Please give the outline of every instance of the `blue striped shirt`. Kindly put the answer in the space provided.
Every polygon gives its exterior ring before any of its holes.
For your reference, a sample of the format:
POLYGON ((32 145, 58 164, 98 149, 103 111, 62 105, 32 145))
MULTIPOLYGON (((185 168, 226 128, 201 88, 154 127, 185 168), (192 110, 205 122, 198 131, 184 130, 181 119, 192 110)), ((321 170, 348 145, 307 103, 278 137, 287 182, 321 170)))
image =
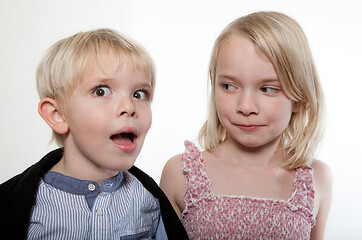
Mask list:
POLYGON ((167 239, 162 220, 160 217, 160 207, 157 199, 152 196, 133 175, 128 172, 124 172, 111 179, 105 181, 99 186, 96 182, 76 179, 54 172, 48 172, 40 183, 37 194, 35 203, 32 210, 28 232, 28 239, 150 239, 156 237, 159 239, 167 239), (101 188, 103 192, 99 193, 101 188))

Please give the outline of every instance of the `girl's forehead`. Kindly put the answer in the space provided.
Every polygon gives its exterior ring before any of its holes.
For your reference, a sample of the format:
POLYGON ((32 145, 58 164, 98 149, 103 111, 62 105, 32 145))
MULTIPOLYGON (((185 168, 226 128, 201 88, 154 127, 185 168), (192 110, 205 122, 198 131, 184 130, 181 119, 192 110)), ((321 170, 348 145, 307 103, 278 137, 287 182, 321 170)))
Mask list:
POLYGON ((242 45, 248 45, 259 55, 268 61, 271 59, 268 59, 268 58, 263 50, 259 44, 253 40, 250 36, 244 33, 232 33, 228 35, 220 42, 219 49, 219 51, 226 46, 227 46, 236 42, 242 42, 242 45))
MULTIPOLYGON (((221 47, 218 55, 218 59, 217 70, 221 66, 229 68, 231 67, 236 70, 245 68, 244 71, 249 71, 254 68, 260 65, 260 67, 266 65, 274 71, 274 68, 271 62, 261 50, 249 39, 245 37, 232 37, 225 41, 225 43, 221 47)), ((259 71, 263 71, 262 67, 259 71)))

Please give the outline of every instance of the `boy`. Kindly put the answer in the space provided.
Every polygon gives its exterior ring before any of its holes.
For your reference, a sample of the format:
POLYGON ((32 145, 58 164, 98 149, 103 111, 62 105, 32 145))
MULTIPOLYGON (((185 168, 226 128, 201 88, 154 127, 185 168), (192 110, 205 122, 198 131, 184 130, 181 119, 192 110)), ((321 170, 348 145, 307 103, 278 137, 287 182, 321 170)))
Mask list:
POLYGON ((166 197, 151 178, 133 165, 142 147, 146 135, 151 124, 151 113, 150 104, 152 99, 155 81, 154 65, 150 56, 139 44, 109 29, 101 29, 93 31, 82 32, 54 44, 47 52, 37 68, 37 87, 41 99, 37 111, 52 129, 56 142, 62 147, 47 154, 43 159, 20 174, 0 185, 0 205, 3 210, 0 225, 1 234, 9 239, 44 239, 132 239, 167 238, 174 239, 187 238, 186 233, 166 197))

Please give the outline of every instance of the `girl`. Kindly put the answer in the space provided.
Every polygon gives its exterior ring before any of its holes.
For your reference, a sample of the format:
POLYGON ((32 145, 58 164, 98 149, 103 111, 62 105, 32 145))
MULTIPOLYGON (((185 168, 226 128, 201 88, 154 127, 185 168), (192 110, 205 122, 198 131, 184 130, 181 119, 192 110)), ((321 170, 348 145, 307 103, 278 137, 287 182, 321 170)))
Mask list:
POLYGON ((301 28, 297 22, 284 14, 273 12, 257 12, 235 20, 227 26, 215 42, 209 68, 211 89, 208 119, 200 131, 199 141, 206 151, 200 152, 194 144, 188 141, 185 142, 186 150, 184 154, 175 156, 167 162, 164 168, 160 185, 172 203, 191 239, 323 239, 326 222, 331 202, 332 188, 332 179, 329 167, 312 157, 320 141, 322 132, 323 94, 307 41, 301 28))

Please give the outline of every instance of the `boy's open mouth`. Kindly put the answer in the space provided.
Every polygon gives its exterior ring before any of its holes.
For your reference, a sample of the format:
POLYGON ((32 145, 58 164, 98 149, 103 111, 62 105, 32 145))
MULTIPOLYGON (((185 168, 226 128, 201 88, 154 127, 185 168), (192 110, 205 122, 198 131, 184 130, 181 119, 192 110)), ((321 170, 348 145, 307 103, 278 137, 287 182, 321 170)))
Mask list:
POLYGON ((131 132, 123 132, 123 133, 112 135, 110 138, 115 144, 120 145, 127 145, 132 144, 137 136, 135 133, 131 132))

